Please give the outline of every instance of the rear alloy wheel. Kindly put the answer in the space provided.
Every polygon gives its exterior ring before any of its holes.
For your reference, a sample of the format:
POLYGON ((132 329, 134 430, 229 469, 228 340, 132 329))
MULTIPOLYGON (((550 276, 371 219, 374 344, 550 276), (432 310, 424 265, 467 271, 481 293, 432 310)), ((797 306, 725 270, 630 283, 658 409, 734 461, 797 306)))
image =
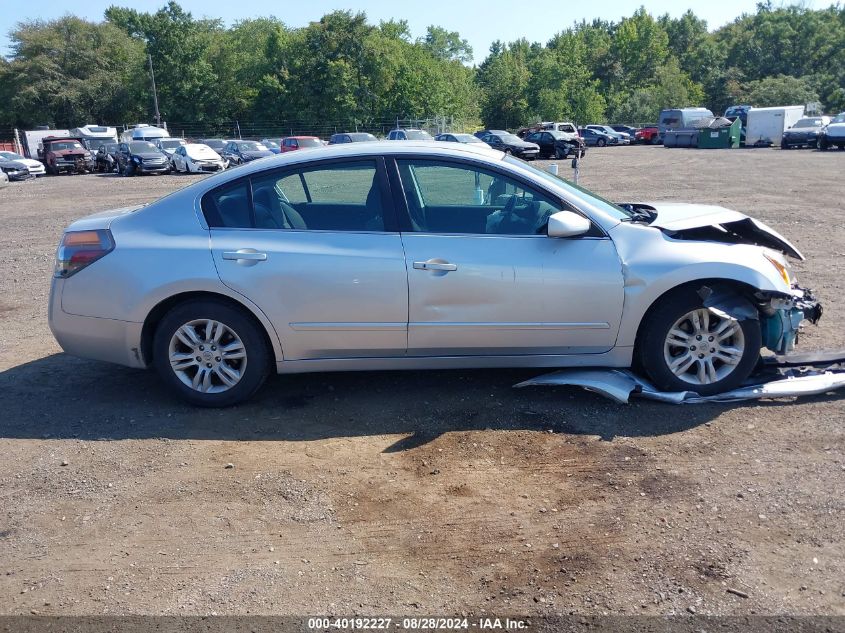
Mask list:
POLYGON ((638 345, 639 361, 646 373, 659 388, 670 391, 694 391, 701 395, 711 395, 737 388, 748 377, 759 359, 761 344, 760 326, 758 320, 746 319, 741 321, 725 316, 720 316, 703 306, 701 298, 695 292, 686 290, 669 296, 650 313, 638 345))
POLYGON ((254 394, 267 378, 270 366, 270 354, 264 336, 254 321, 237 308, 215 301, 190 301, 174 308, 164 316, 156 331, 153 344, 153 363, 164 382, 182 398, 195 405, 209 407, 225 407, 244 401, 254 394))

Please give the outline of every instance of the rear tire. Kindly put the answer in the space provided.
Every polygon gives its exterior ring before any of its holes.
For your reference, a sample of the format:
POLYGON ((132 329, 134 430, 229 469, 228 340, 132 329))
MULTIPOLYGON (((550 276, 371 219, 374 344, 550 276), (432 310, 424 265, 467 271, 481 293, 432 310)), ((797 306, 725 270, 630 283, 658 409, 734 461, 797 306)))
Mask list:
POLYGON ((703 307, 703 301, 693 289, 683 288, 667 296, 652 308, 645 317, 637 344, 636 361, 658 388, 669 391, 692 391, 704 396, 725 392, 738 387, 748 378, 760 358, 761 336, 759 321, 748 319, 741 321, 722 319, 703 307))
POLYGON ((600 138, 596 141, 596 145, 599 147, 603 147, 606 145, 606 141, 605 140, 600 138))
POLYGON ((219 301, 205 299, 187 301, 172 308, 162 319, 156 329, 153 342, 153 365, 167 387, 178 396, 193 405, 203 407, 228 407, 249 399, 262 385, 270 373, 272 354, 263 331, 255 321, 241 309, 219 301))

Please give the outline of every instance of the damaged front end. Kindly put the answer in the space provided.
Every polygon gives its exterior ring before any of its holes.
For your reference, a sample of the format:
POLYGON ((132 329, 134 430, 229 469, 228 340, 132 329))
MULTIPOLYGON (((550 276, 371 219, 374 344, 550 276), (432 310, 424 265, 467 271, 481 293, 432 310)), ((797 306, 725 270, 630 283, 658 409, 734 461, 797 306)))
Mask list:
POLYGON ((731 288, 725 288, 704 286, 697 292, 703 301, 703 305, 718 316, 739 321, 749 319, 760 320, 762 345, 776 354, 784 355, 792 351, 795 347, 800 329, 805 319, 816 325, 821 318, 823 310, 810 289, 805 289, 793 284, 793 294, 758 291, 751 297, 746 296, 731 288))

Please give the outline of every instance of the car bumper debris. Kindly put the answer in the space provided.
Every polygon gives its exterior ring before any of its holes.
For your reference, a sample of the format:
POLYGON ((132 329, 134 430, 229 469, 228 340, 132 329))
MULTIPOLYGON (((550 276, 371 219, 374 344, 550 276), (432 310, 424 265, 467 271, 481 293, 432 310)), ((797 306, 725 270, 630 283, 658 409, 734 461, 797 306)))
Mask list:
POLYGON ((777 371, 768 370, 749 378, 749 384, 733 390, 709 396, 701 396, 693 391, 671 392, 661 391, 644 378, 626 369, 566 369, 544 375, 519 383, 514 387, 543 386, 577 386, 606 397, 620 404, 628 404, 632 396, 674 404, 696 404, 712 402, 733 402, 763 399, 788 398, 823 394, 845 388, 845 352, 837 362, 827 361, 827 366, 810 365, 795 367, 787 359, 784 363, 780 357, 771 363, 777 365, 777 371))

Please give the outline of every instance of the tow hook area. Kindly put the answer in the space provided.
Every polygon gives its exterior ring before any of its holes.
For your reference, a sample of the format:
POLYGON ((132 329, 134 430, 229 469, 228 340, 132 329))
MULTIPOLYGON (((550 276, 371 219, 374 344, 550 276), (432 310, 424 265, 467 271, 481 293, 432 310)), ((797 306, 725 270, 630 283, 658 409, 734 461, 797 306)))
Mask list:
POLYGON ((761 317, 761 331, 763 345, 777 354, 782 355, 791 352, 795 347, 802 322, 806 319, 815 325, 822 316, 822 307, 814 297, 811 290, 794 287, 803 294, 799 297, 777 295, 769 297, 767 303, 763 303, 760 307, 761 317))

